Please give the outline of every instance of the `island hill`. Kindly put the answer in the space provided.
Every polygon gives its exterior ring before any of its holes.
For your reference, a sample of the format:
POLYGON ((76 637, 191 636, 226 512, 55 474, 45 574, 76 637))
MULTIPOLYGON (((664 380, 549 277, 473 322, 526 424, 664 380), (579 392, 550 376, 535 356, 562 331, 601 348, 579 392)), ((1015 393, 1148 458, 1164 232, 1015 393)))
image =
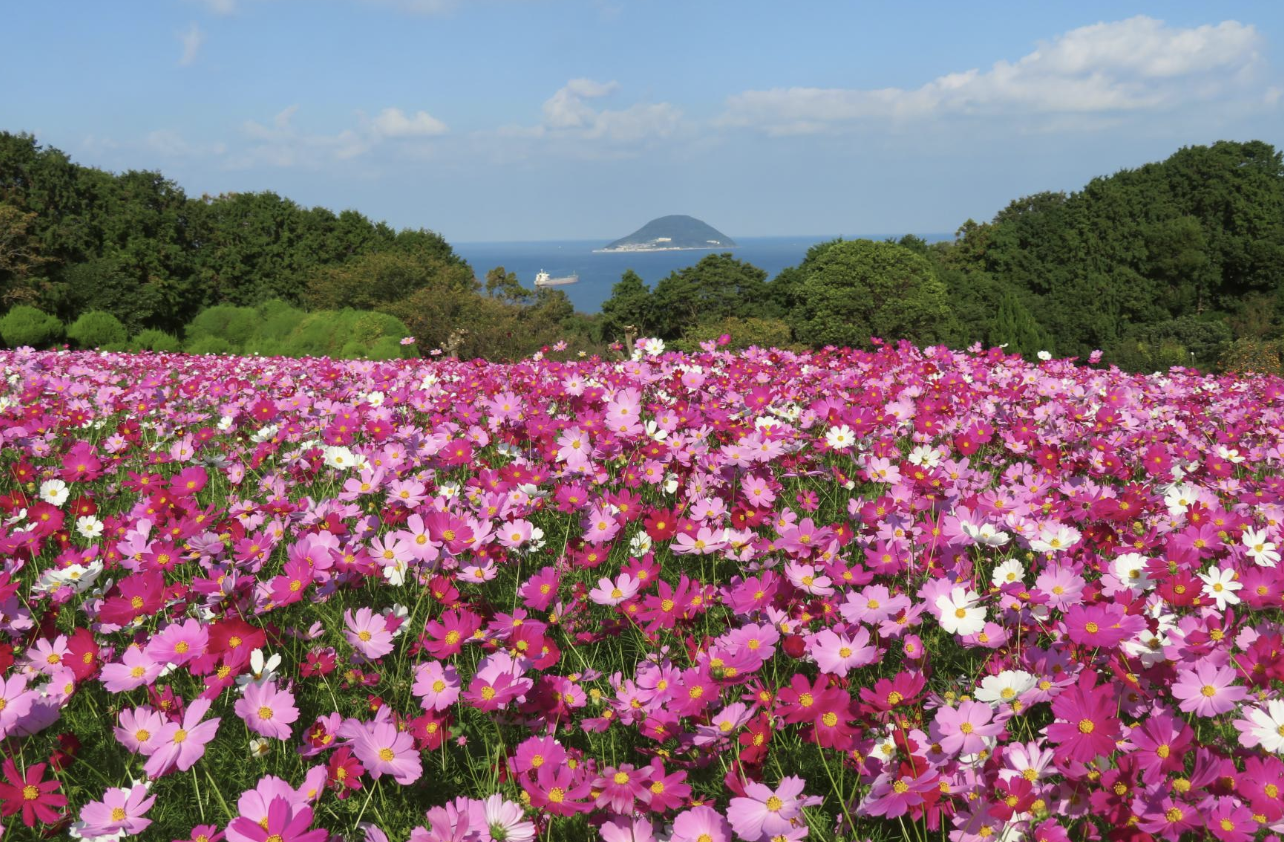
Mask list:
POLYGON ((736 242, 702 221, 686 215, 671 215, 652 220, 629 236, 614 241, 596 252, 621 252, 720 249, 736 248, 736 242))

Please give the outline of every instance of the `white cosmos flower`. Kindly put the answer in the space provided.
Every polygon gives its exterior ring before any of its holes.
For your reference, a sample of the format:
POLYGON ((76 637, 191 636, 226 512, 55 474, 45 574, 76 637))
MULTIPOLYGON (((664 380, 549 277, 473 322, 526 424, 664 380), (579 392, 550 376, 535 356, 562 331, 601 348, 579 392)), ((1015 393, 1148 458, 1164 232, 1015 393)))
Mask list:
POLYGON ((323 451, 323 458, 324 462, 327 466, 335 469, 342 470, 354 467, 356 460, 354 454, 347 447, 339 446, 327 446, 323 451))
POLYGON ((76 523, 76 527, 77 533, 86 539, 91 540, 98 538, 104 533, 104 523, 94 515, 85 515, 77 518, 76 523))
POLYGON ((994 568, 992 572, 992 585, 997 588, 1007 585, 1022 582, 1025 574, 1024 566, 1016 559, 1009 559, 994 568))
POLYGON ((250 672, 237 676, 236 683, 243 693, 249 684, 262 684, 276 679, 276 671, 282 663, 282 657, 278 652, 267 656, 262 649, 254 649, 250 656, 250 672))
POLYGON ((1154 587, 1155 583, 1150 578, 1147 571, 1148 558, 1137 553, 1128 553, 1115 558, 1112 563, 1112 570, 1115 576, 1126 586, 1134 590, 1148 590, 1154 587))
POLYGON ((939 623, 947 633, 965 635, 975 634, 983 629, 986 621, 986 610, 978 604, 980 595, 962 587, 954 587, 949 595, 940 595, 935 602, 940 614, 939 623))
POLYGON ((662 339, 653 337, 647 339, 643 346, 643 351, 649 356, 653 357, 658 356, 664 352, 665 345, 662 339))
POLYGON ((1236 572, 1232 569, 1225 569, 1214 567, 1207 573, 1200 573, 1198 577, 1204 581, 1203 594, 1217 603, 1218 610, 1224 611, 1228 605, 1240 604, 1241 599, 1235 592, 1243 587, 1241 583, 1235 580, 1236 572))
POLYGON ((1008 542, 1010 537, 1007 533, 997 530, 992 524, 984 523, 978 526, 966 521, 960 521, 960 527, 965 534, 978 544, 995 547, 1003 546, 1008 542))
MULTIPOLYGON (((1269 700, 1265 708, 1249 707, 1243 710, 1252 726, 1249 730, 1249 734, 1263 749, 1277 754, 1284 753, 1284 700, 1269 700)), ((1241 742, 1246 735, 1241 734, 1241 742)))
POLYGON ((842 451, 850 448, 855 441, 855 435, 851 428, 847 425, 842 425, 828 429, 826 435, 826 442, 831 449, 842 451))
POLYGON ((39 496, 45 502, 55 506, 60 507, 66 502, 69 497, 69 491, 65 482, 58 479, 51 479, 41 483, 39 490, 39 496))
POLYGON ((973 694, 977 700, 993 705, 1010 704, 1020 696, 1034 687, 1037 681, 1033 674, 1019 670, 1006 670, 996 675, 987 675, 973 694))
POLYGON ((1073 528, 1065 525, 1055 523, 1046 525, 1041 529, 1039 535, 1030 541, 1030 548, 1039 553, 1052 553, 1065 551, 1077 543, 1081 539, 1081 534, 1073 528))
POLYGON ((1246 553, 1258 566, 1274 568, 1281 559, 1281 555, 1277 550, 1277 545, 1267 540, 1267 534, 1265 529, 1259 530, 1245 529, 1242 535, 1242 542, 1246 549, 1246 553))

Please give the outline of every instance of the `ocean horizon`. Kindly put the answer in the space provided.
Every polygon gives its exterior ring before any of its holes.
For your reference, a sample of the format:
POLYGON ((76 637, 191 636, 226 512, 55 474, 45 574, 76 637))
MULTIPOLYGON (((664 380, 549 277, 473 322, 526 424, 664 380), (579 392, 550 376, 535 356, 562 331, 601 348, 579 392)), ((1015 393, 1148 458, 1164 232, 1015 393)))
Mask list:
MULTIPOLYGON (((737 259, 760 267, 772 280, 781 270, 800 263, 811 246, 841 236, 833 235, 737 238, 738 245, 732 249, 608 252, 594 251, 604 247, 609 240, 567 240, 452 243, 455 252, 469 262, 478 278, 484 279, 487 273, 498 266, 516 274, 523 286, 533 288, 536 275, 543 270, 555 277, 572 274, 580 276, 577 283, 557 288, 566 293, 578 312, 597 313, 625 271, 632 269, 652 288, 663 278, 672 272, 695 264, 707 255, 728 251, 737 259)), ((953 239, 952 234, 921 234, 929 243, 953 239)), ((882 240, 894 235, 841 235, 848 239, 864 238, 882 240)))

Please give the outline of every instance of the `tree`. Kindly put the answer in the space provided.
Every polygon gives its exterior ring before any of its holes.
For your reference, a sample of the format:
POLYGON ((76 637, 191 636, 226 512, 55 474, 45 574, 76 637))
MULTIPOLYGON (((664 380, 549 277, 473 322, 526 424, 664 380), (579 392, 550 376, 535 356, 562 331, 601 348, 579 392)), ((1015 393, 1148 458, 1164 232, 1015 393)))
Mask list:
POLYGON ((795 335, 812 346, 829 345, 867 347, 872 336, 889 340, 908 339, 922 343, 937 339, 936 328, 950 317, 945 287, 934 275, 926 258, 898 245, 861 239, 834 244, 817 259, 801 284, 801 302, 795 324, 795 335))
POLYGON ((1052 339, 1020 300, 1014 292, 1008 292, 1003 296, 993 320, 990 342, 995 345, 1007 345, 1006 350, 1010 353, 1019 353, 1029 358, 1042 350, 1053 351, 1052 339))
POLYGON ((652 329, 663 339, 679 338, 685 330, 703 320, 713 320, 734 316, 743 317, 757 315, 766 297, 766 272, 751 264, 737 260, 729 253, 707 255, 694 265, 671 273, 659 282, 651 296, 652 329))
POLYGON ((40 247, 34 236, 36 214, 24 212, 12 205, 0 203, 0 305, 6 306, 16 303, 29 303, 39 300, 41 291, 39 286, 35 283, 37 270, 47 261, 40 253, 40 247))
POLYGON ((632 326, 643 333, 649 333, 653 325, 651 293, 642 278, 632 270, 626 270, 619 281, 613 286, 611 297, 601 305, 603 339, 616 340, 624 336, 627 327, 632 326))
POLYGON ((310 274, 304 299, 312 309, 344 309, 376 310, 394 306, 421 290, 430 289, 437 295, 460 295, 473 293, 478 286, 469 269, 427 253, 411 254, 396 252, 378 252, 355 258, 341 265, 318 268, 310 274))

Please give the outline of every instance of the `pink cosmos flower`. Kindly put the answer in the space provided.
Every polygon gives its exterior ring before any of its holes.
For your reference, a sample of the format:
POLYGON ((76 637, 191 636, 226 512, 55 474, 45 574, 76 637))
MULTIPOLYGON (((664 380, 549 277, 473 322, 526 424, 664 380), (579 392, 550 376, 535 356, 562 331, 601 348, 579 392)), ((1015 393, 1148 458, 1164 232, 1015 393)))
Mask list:
POLYGON ((878 649, 869 645, 871 635, 866 627, 860 625, 852 637, 838 634, 828 628, 811 637, 809 650, 822 673, 839 675, 845 677, 849 671, 872 663, 877 659, 878 649))
POLYGON ((275 682, 268 681, 261 684, 252 683, 245 686, 243 697, 235 702, 234 709, 250 730, 262 736, 285 740, 290 738, 291 732, 290 725, 297 720, 299 713, 292 693, 278 688, 275 682))
POLYGON ((195 619, 189 619, 182 623, 172 623, 152 638, 145 650, 148 657, 160 664, 170 664, 181 666, 204 655, 208 645, 208 632, 205 626, 195 619))
POLYGON ((422 763, 411 734, 405 731, 399 731, 393 722, 385 720, 363 724, 357 729, 352 741, 353 751, 374 779, 387 774, 400 784, 407 785, 419 779, 423 773, 422 763))
POLYGON ((154 750, 144 768, 149 777, 158 778, 175 768, 181 771, 187 771, 204 755, 206 746, 214 737, 222 718, 216 717, 207 721, 201 721, 210 708, 210 699, 200 698, 189 704, 181 722, 169 722, 162 726, 153 741, 154 750))
POLYGON ((444 711, 457 701, 461 688, 461 681, 455 667, 434 660, 417 665, 415 672, 415 680, 411 689, 413 694, 420 697, 420 703, 424 710, 444 711))
POLYGON ((509 801, 499 794, 490 795, 485 801, 473 801, 470 806, 470 822, 476 835, 469 838, 482 842, 529 842, 535 838, 535 825, 524 818, 524 812, 519 804, 509 801))
POLYGON ((114 730, 119 742, 131 752, 151 756, 158 746, 157 739, 167 720, 157 711, 149 707, 123 709, 119 715, 119 725, 114 730))
POLYGON ((395 646, 391 632, 387 629, 387 621, 382 615, 376 614, 370 607, 360 607, 354 616, 350 610, 345 610, 344 617, 346 628, 343 634, 350 644, 365 657, 375 660, 393 651, 395 646))
POLYGON ((27 690, 28 676, 18 673, 12 675, 7 679, 0 678, 0 738, 7 737, 16 724, 28 715, 37 696, 36 692, 27 690))
POLYGON ((1206 658, 1195 664, 1191 670, 1182 672, 1172 687, 1172 695, 1181 701, 1179 707, 1182 711, 1191 712, 1200 717, 1213 717, 1227 712, 1248 696, 1246 688, 1234 684, 1237 674, 1234 668, 1227 666, 1216 666, 1206 658))
POLYGON ((791 833, 803 822, 800 818, 803 802, 799 799, 806 782, 800 777, 789 776, 782 779, 779 786, 774 791, 762 783, 752 782, 745 785, 745 797, 732 798, 727 811, 727 819, 735 833, 743 840, 754 842, 771 839, 780 835, 791 833))
POLYGON ((146 785, 139 784, 128 790, 121 788, 111 788, 105 791, 102 801, 92 801, 81 808, 80 817, 83 826, 79 829, 82 836, 134 835, 141 832, 153 822, 143 816, 155 801, 155 796, 148 797, 146 785))
POLYGON ((325 842, 329 837, 328 831, 321 829, 309 829, 313 821, 313 811, 309 806, 293 806, 287 799, 278 797, 269 803, 266 816, 261 824, 243 816, 234 819, 229 828, 229 840, 233 829, 241 838, 255 842, 325 842))
POLYGON ((590 591, 589 596, 592 601, 600 605, 614 606, 631 599, 638 591, 640 583, 632 578, 628 573, 622 573, 614 583, 608 578, 600 578, 597 588, 590 591))
POLYGON ((102 681, 108 692, 117 693, 125 692, 149 684, 157 678, 164 667, 135 646, 126 648, 120 662, 107 664, 102 668, 102 681))
POLYGON ((933 741, 940 744, 942 750, 950 754, 973 755, 987 747, 987 738, 996 736, 1006 730, 1002 723, 992 722, 993 710, 987 703, 964 701, 955 708, 942 705, 928 730, 933 741))
POLYGON ((715 810, 707 806, 698 806, 678 814, 674 821, 670 842, 731 842, 731 829, 726 819, 715 810))

